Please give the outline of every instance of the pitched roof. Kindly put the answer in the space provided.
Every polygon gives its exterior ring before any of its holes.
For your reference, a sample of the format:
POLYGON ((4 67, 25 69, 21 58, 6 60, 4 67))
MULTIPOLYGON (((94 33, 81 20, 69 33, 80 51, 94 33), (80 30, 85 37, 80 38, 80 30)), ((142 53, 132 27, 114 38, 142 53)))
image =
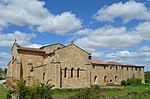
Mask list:
POLYGON ((90 60, 92 64, 107 64, 104 62, 102 62, 98 60, 90 60))
POLYGON ((106 63, 110 64, 119 65, 121 65, 121 63, 113 61, 111 61, 106 63))
POLYGON ((64 45, 60 43, 55 43, 57 44, 51 44, 44 46, 43 46, 40 48, 38 49, 45 49, 43 48, 47 47, 55 45, 60 45, 64 46, 64 45))
POLYGON ((70 42, 72 43, 67 46, 65 46, 61 48, 54 50, 55 51, 60 50, 67 47, 74 45, 75 46, 86 53, 90 55, 92 54, 88 52, 76 45, 72 42, 70 42))
POLYGON ((11 52, 15 44, 17 47, 21 47, 20 46, 16 41, 15 39, 15 43, 14 41, 12 48, 11 47, 11 52))
POLYGON ((42 52, 46 52, 40 49, 36 48, 23 47, 19 47, 19 50, 24 50, 35 51, 42 52))

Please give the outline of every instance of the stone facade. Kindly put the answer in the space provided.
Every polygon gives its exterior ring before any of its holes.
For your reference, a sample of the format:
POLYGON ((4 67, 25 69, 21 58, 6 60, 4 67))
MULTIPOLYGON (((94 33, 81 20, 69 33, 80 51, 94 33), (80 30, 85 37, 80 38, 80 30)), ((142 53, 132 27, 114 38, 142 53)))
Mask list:
POLYGON ((50 83, 56 87, 54 88, 73 88, 90 87, 90 86, 95 84, 102 85, 113 83, 114 84, 121 84, 119 83, 123 80, 127 80, 129 78, 141 78, 143 83, 144 83, 144 67, 142 66, 124 65, 114 62, 106 62, 108 63, 101 62, 97 60, 91 60, 91 54, 80 48, 73 43, 67 46, 65 46, 61 44, 55 44, 44 46, 38 49, 36 48, 32 48, 22 47, 16 42, 15 41, 11 50, 11 60, 8 65, 7 78, 7 82, 10 86, 15 84, 15 80, 23 79, 25 80, 27 85, 31 85, 32 79, 37 79, 41 82, 45 82, 50 79, 50 83))

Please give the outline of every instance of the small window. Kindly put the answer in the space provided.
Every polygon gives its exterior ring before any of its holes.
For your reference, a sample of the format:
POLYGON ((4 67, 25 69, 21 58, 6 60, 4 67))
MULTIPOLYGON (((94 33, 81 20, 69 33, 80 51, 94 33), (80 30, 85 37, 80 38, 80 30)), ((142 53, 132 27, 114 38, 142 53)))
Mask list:
POLYGON ((93 56, 88 56, 89 60, 91 60, 91 57, 93 56))
POLYGON ((117 65, 116 68, 117 69, 118 69, 117 65))
POLYGON ((94 79, 94 83, 97 83, 97 76, 95 76, 94 79))
POLYGON ((77 78, 79 78, 80 67, 79 69, 78 67, 77 72, 77 78))
POLYGON ((128 71, 128 66, 127 69, 128 71))
POLYGON ((111 84, 112 80, 112 78, 110 81, 111 84))
POLYGON ((104 76, 104 82, 107 82, 107 76, 104 76))
POLYGON ((133 66, 132 69, 133 71, 133 66))
POLYGON ((137 72, 137 67, 135 69, 137 72))
POLYGON ((45 73, 43 73, 43 81, 45 78, 45 73))
POLYGON ((104 68, 105 69, 106 69, 105 65, 104 68))
POLYGON ((110 66, 110 69, 112 69, 112 66, 110 66))
POLYGON ((95 65, 92 65, 93 68, 95 68, 95 65))
POLYGON ((117 76, 115 76, 115 82, 117 82, 117 76))
POLYGON ((74 68, 71 68, 71 78, 73 78, 73 74, 74 68))
POLYGON ((64 78, 66 78, 67 68, 65 68, 64 71, 64 78))
POLYGON ((12 60, 14 60, 14 56, 12 56, 12 60))

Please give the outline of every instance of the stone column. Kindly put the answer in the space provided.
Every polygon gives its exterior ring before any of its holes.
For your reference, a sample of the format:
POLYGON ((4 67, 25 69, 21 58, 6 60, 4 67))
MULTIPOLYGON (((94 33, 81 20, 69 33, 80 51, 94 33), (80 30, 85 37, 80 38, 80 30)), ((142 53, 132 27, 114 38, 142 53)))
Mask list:
POLYGON ((90 70, 91 64, 86 64, 86 86, 89 87, 91 86, 91 68, 90 70))
POLYGON ((31 79, 30 69, 32 65, 32 62, 30 60, 28 63, 27 69, 28 67, 27 72, 27 85, 30 85, 31 79))

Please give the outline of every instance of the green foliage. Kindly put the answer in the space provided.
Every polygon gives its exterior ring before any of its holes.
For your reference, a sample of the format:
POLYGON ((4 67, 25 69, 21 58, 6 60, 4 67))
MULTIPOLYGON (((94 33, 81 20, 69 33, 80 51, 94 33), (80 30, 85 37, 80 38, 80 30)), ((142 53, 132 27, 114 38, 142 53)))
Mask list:
POLYGON ((49 84, 49 81, 45 82, 47 83, 40 83, 40 86, 37 86, 35 90, 36 90, 35 93, 36 91, 36 96, 34 96, 38 99, 38 98, 42 99, 40 98, 47 99, 52 99, 52 95, 53 93, 52 88, 53 86, 49 84))
MULTIPOLYGON (((53 93, 52 88, 53 86, 49 83, 49 79, 46 83, 40 83, 34 84, 31 86, 26 86, 24 81, 23 80, 19 80, 18 82, 17 80, 17 85, 15 86, 14 91, 12 91, 13 94, 20 99, 52 99, 52 95, 53 93)), ((9 98, 9 93, 8 96, 9 98)))
POLYGON ((136 78, 131 78, 127 79, 127 81, 123 80, 122 82, 121 80, 121 85, 127 86, 128 85, 133 85, 131 86, 137 85, 141 85, 142 83, 142 79, 136 78))
POLYGON ((123 80, 121 81, 121 85, 127 86, 127 81, 123 80))
POLYGON ((11 97, 12 91, 10 90, 8 90, 6 94, 6 99, 11 99, 11 97))
POLYGON ((0 81, 2 78, 3 71, 2 68, 0 68, 0 81))
POLYGON ((150 83, 150 72, 146 72, 145 75, 145 83, 150 83))
POLYGON ((1 83, 0 86, 0 99, 6 99, 7 90, 1 83))
POLYGON ((19 98, 24 99, 28 97, 29 95, 30 90, 29 89, 25 84, 24 80, 22 79, 18 81, 17 82, 17 86, 15 86, 15 91, 14 91, 16 95, 17 93, 18 97, 21 97, 19 98))

